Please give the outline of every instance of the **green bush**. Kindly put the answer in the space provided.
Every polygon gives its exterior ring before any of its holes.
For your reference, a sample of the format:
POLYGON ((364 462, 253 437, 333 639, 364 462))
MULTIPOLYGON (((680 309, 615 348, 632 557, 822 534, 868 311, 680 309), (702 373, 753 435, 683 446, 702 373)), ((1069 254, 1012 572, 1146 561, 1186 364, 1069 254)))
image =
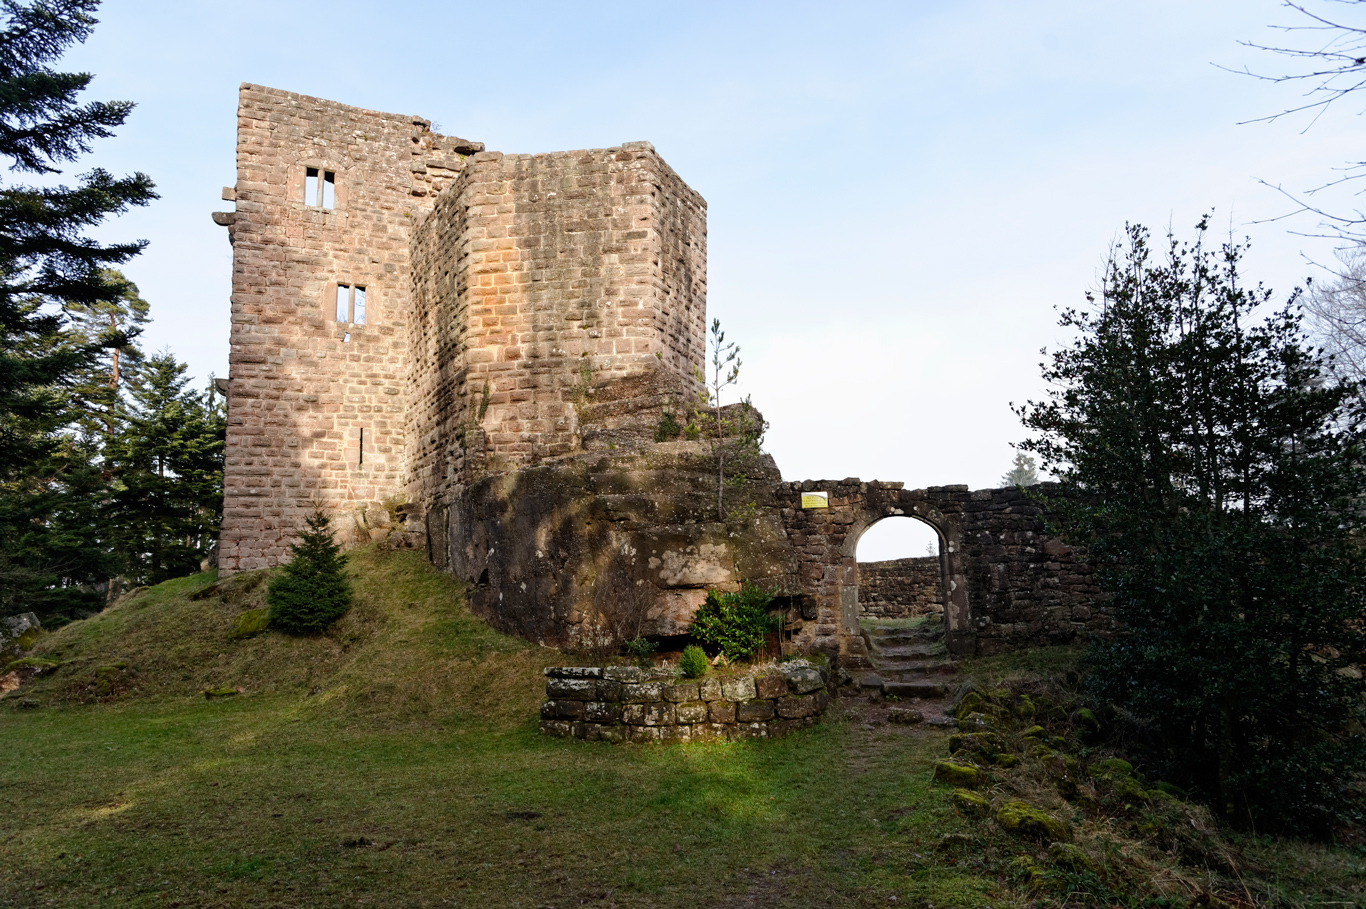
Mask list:
POLYGON ((653 665, 653 656, 658 648, 658 644, 643 637, 638 637, 629 641, 625 645, 626 654, 634 660, 640 668, 647 669, 653 665))
POLYGON ((776 624, 766 611, 774 596, 767 589, 746 584, 739 592, 725 593, 715 590, 709 591, 706 600, 696 613, 690 631, 695 638, 720 648, 728 660, 732 661, 749 657, 762 649, 768 632, 776 624))
POLYGON ((706 673, 709 664, 704 650, 696 645, 688 645, 682 652, 679 662, 679 667, 684 676, 691 679, 702 677, 706 673))
POLYGON ((316 510, 307 520, 307 529, 300 533, 299 543, 290 546, 294 557, 270 583, 266 596, 271 626, 292 634, 315 634, 324 631, 345 613, 350 606, 352 591, 344 570, 345 560, 333 538, 327 516, 316 510))

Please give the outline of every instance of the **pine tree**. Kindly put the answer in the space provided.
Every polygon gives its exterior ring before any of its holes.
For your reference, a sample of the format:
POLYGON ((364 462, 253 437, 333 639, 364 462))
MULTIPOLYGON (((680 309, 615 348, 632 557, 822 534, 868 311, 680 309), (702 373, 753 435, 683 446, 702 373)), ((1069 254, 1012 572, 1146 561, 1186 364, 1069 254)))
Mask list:
POLYGON ((1013 466, 1002 478, 1003 487, 1017 486, 1026 487, 1036 485, 1040 482, 1035 459, 1023 452, 1017 452, 1013 460, 1013 466))
POLYGON ((1271 304, 1270 290, 1245 287, 1237 274, 1243 246, 1204 247, 1205 220, 1191 245, 1171 239, 1165 260, 1153 261, 1145 229, 1131 226, 1122 258, 1111 260, 1093 307, 1065 312, 1061 323, 1079 334, 1074 344, 1053 353, 1043 373, 1053 390, 1047 400, 1020 409, 1025 425, 1040 435, 1022 447, 1037 452, 1070 493, 1048 502, 1065 540, 1085 548, 1121 625, 1117 636, 1092 648, 1094 692, 1144 723, 1144 737, 1155 745, 1149 770, 1201 794, 1229 819, 1253 823, 1258 830, 1316 830, 1351 803, 1342 796, 1366 766, 1363 596, 1366 592, 1366 558, 1359 544, 1366 493, 1366 435, 1354 385, 1325 381, 1326 367, 1301 332, 1295 301, 1263 319, 1255 316, 1271 304))
POLYGON ((106 218, 155 199, 151 181, 142 173, 119 179, 98 168, 84 174, 74 187, 52 182, 62 167, 90 151, 93 140, 109 136, 133 108, 129 102, 78 103, 78 96, 91 82, 90 74, 57 72, 50 66, 72 45, 86 39, 94 25, 95 0, 6 0, 0 4, 0 157, 10 161, 9 172, 42 177, 42 186, 0 182, 0 589, 0 610, 83 608, 99 602, 97 588, 109 575, 108 548, 102 544, 93 511, 103 497, 91 485, 95 454, 64 432, 73 419, 71 387, 98 353, 98 346, 71 333, 63 307, 94 307, 117 298, 122 291, 105 270, 129 260, 143 248, 143 242, 100 244, 85 234, 106 218))
POLYGON ((140 296, 137 286, 116 269, 106 269, 102 275, 118 290, 114 297, 91 304, 68 302, 65 308, 77 343, 100 350, 98 356, 76 375, 71 390, 76 429, 85 436, 101 439, 102 446, 113 436, 121 419, 122 396, 129 389, 145 357, 135 338, 150 320, 148 303, 140 296))
POLYGON ((121 428, 106 451, 115 479, 113 498, 118 546, 128 575, 141 584, 152 584, 195 571, 217 532, 221 513, 224 422, 222 411, 214 402, 212 389, 203 395, 187 388, 186 367, 167 352, 148 357, 132 387, 121 428))
POLYGON ((345 613, 350 605, 352 591, 344 570, 345 561, 329 527, 329 519, 320 509, 306 519, 306 529, 301 532, 299 543, 291 545, 292 559, 270 583, 267 594, 271 626, 292 634, 314 634, 323 632, 345 613))

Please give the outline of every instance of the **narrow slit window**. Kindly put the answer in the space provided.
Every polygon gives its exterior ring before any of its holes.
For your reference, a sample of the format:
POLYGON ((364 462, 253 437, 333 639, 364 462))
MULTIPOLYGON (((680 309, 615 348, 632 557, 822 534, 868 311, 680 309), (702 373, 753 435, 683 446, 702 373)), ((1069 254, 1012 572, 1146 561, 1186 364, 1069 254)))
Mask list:
POLYGON ((353 317, 352 321, 356 324, 364 325, 366 320, 365 305, 366 294, 364 287, 358 286, 353 287, 353 317))
POLYGON ((358 466, 363 466, 364 460, 364 442, 365 436, 363 427, 361 427, 359 431, 358 462, 358 466))
POLYGON ((338 285, 336 295, 336 321, 340 323, 345 323, 350 321, 349 314, 349 295, 350 287, 347 285, 338 285))
POLYGON ((331 210, 335 204, 335 173, 314 167, 307 167, 305 172, 304 201, 306 205, 318 207, 331 210))

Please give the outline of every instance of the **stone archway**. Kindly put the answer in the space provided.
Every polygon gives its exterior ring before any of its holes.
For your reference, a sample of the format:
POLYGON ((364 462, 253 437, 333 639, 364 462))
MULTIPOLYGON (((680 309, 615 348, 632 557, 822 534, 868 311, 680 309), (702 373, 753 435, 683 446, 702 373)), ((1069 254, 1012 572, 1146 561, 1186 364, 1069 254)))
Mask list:
POLYGON ((947 647, 954 655, 972 655, 976 650, 970 621, 968 593, 962 562, 962 534, 958 523, 928 501, 924 491, 897 489, 894 496, 874 496, 864 501, 848 530, 841 551, 842 561, 852 564, 852 572, 840 593, 841 631, 846 635, 859 635, 858 577, 857 548, 859 541, 871 527, 885 520, 898 517, 917 519, 933 529, 940 539, 939 556, 947 647))

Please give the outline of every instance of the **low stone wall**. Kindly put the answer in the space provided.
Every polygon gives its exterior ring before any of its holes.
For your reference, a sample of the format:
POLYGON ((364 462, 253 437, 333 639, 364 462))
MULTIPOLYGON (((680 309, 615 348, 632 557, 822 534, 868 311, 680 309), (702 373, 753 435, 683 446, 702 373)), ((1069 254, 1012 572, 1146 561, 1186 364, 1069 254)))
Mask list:
POLYGON ((943 582, 939 556, 928 556, 871 562, 860 562, 858 566, 859 591, 858 596, 860 613, 872 617, 892 619, 899 618, 912 618, 943 610, 943 582))
POLYGON ((543 734, 614 743, 647 742, 730 741, 752 738, 770 738, 816 723, 828 705, 827 680, 819 669, 803 662, 766 674, 677 681, 673 672, 663 670, 645 671, 635 667, 562 667, 545 669, 547 701, 543 704, 541 730, 543 734))

